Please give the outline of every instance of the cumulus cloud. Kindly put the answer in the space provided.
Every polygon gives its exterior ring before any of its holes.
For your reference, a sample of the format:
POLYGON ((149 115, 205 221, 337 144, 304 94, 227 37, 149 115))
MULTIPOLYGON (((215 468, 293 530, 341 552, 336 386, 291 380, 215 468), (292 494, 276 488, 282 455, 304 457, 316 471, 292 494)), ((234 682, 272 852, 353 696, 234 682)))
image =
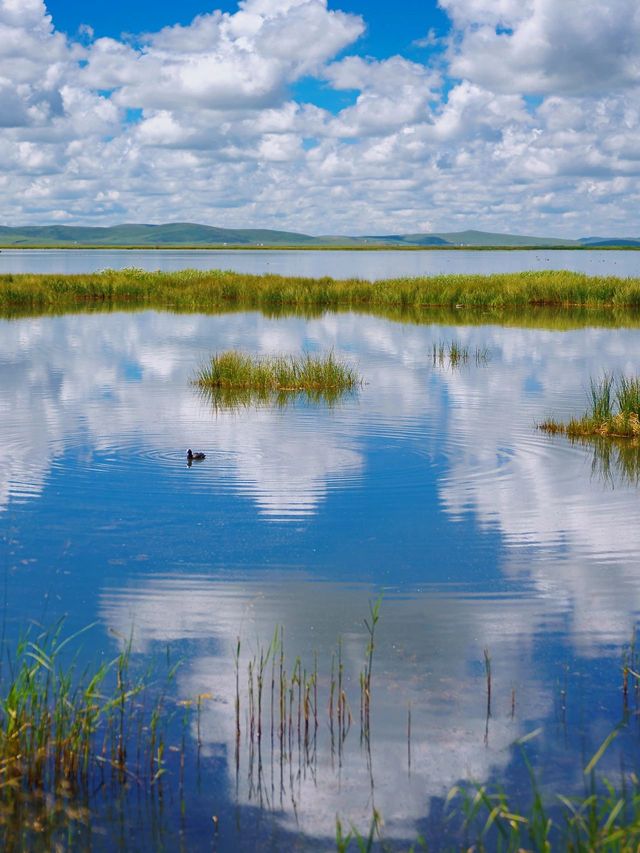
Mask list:
POLYGON ((562 93, 587 95, 637 86, 640 81, 640 8, 635 0, 613 0, 604 4, 598 0, 499 0, 440 0, 440 4, 450 15, 459 28, 454 37, 451 55, 451 71, 454 75, 475 81, 494 91, 540 94, 562 93))
POLYGON ((268 2, 245 0, 235 14, 216 12, 199 16, 187 27, 176 25, 145 37, 142 48, 133 50, 111 39, 102 39, 96 42, 83 75, 89 84, 97 88, 120 87, 115 97, 117 103, 148 110, 177 108, 182 111, 195 108, 232 110, 273 106, 282 100, 286 85, 315 70, 363 33, 363 22, 359 17, 327 9, 326 0, 283 0, 268 2))
POLYGON ((58 220, 89 222, 192 220, 238 227, 265 226, 319 233, 366 233, 420 230, 424 222, 442 230, 473 226, 512 231, 516 221, 523 231, 565 234, 615 232, 634 236, 631 213, 640 203, 640 98, 638 94, 640 11, 634 0, 603 4, 590 0, 558 4, 549 0, 441 0, 451 22, 446 47, 417 62, 398 55, 375 59, 358 54, 358 39, 367 24, 361 17, 328 7, 326 0, 243 0, 234 12, 207 11, 186 25, 174 25, 127 41, 94 37, 86 26, 75 41, 57 31, 43 0, 0 0, 0 172, 3 221, 13 224, 58 220), (313 92, 324 88, 330 97, 317 104, 313 92), (333 95, 341 106, 327 107, 333 95))

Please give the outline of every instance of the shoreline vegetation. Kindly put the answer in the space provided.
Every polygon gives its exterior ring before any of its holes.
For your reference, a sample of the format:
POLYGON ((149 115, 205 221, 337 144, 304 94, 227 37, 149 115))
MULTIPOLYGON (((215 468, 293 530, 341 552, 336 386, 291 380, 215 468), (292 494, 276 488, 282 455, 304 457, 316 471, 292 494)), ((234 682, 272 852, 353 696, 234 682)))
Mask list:
POLYGON ((564 434, 571 438, 601 437, 615 439, 640 439, 640 377, 613 376, 605 373, 599 380, 592 379, 590 383, 589 398, 590 408, 579 418, 573 418, 565 423, 552 419, 548 419, 538 424, 538 428, 550 434, 564 434))
MULTIPOLYGON (((180 662, 172 665, 167 653, 167 671, 158 683, 149 671, 141 675, 132 672, 130 643, 114 658, 82 669, 70 648, 92 625, 64 638, 62 620, 52 630, 28 631, 11 653, 2 640, 4 667, 0 667, 0 843, 6 851, 62 849, 62 840, 83 837, 90 830, 95 806, 101 798, 117 802, 119 795, 133 785, 153 796, 161 795, 161 783, 170 758, 165 752, 167 728, 175 711, 169 707, 167 694, 180 662)), ((90 849, 79 842, 77 849, 90 849)))
POLYGON ((254 399, 267 400, 274 396, 283 401, 288 397, 301 393, 314 400, 322 399, 332 402, 345 393, 353 391, 362 385, 362 380, 356 370, 345 363, 336 359, 332 352, 325 355, 315 355, 308 353, 300 355, 253 356, 234 350, 215 354, 198 370, 193 383, 217 402, 250 402, 254 399))
POLYGON ((107 270, 92 274, 0 274, 0 311, 5 316, 27 311, 58 312, 89 308, 128 309, 153 308, 197 312, 254 309, 266 312, 349 310, 382 314, 420 312, 435 308, 497 311, 547 308, 564 309, 608 309, 640 312, 640 278, 594 277, 566 271, 542 271, 486 275, 442 275, 429 277, 389 279, 375 282, 357 279, 286 277, 272 274, 254 275, 215 270, 210 271, 150 272, 132 268, 119 271, 107 270))

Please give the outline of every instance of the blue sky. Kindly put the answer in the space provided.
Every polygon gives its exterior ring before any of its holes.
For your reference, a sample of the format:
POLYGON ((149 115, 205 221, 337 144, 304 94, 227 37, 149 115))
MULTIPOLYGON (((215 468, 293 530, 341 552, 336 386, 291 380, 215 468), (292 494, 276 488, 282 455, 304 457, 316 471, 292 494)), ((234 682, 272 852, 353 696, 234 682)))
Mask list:
MULTIPOLYGON (((178 4, 167 0, 131 2, 121 0, 89 5, 78 0, 49 0, 47 7, 57 28, 72 36, 77 35, 83 25, 91 26, 96 37, 108 36, 116 39, 162 29, 176 24, 187 25, 198 15, 206 14, 215 9, 232 13, 238 8, 237 0, 227 0, 223 2, 205 3, 200 0, 185 0, 178 4)), ((417 44, 430 33, 442 37, 449 31, 450 22, 447 16, 434 0, 402 0, 402 14, 389 15, 389 2, 378 0, 345 0, 330 0, 328 7, 362 16, 366 22, 366 30, 354 46, 356 54, 382 59, 396 53, 413 60, 424 61, 425 56, 434 50, 433 46, 417 44)), ((306 78, 293 87, 296 98, 309 99, 334 113, 355 100, 355 93, 337 93, 322 85, 315 85, 312 79, 306 78)))
MULTIPOLYGON (((199 0, 183 0, 179 3, 167 0, 135 0, 113 0, 109 2, 88 4, 79 0, 49 0, 47 6, 57 28, 73 35, 83 23, 90 25, 98 36, 120 37, 124 33, 137 33, 153 31, 178 23, 186 25, 197 15, 210 12, 214 9, 230 12, 236 11, 237 3, 232 0, 222 2, 203 2, 199 0)), ((449 19, 433 0, 404 0, 399 6, 402 14, 390 14, 390 4, 381 0, 331 0, 328 7, 361 15, 367 20, 367 31, 358 43, 358 52, 382 58, 396 52, 411 57, 423 55, 424 49, 413 47, 413 42, 433 29, 443 33, 449 29, 449 19)))
POLYGON ((637 211, 640 207, 640 6, 636 0, 580 0, 580 15, 575 15, 576 0, 399 0, 394 4, 359 0, 249 0, 205 4, 197 0, 87 4, 70 0, 0 0, 0 224, 57 222, 107 224, 125 221, 195 221, 230 227, 269 227, 317 233, 409 233, 473 228, 534 234, 638 236, 637 211))

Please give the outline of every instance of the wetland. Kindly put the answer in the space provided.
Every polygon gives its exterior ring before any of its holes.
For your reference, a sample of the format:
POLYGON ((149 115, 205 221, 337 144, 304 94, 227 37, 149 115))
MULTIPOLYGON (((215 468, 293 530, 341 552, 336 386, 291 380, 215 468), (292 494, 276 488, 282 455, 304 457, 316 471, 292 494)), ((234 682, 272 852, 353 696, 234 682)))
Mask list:
MULTIPOLYGON (((37 298, 5 300, 0 325, 0 520, 3 597, 3 697, 31 696, 32 719, 52 684, 69 688, 85 726, 71 730, 62 712, 58 729, 41 716, 39 758, 19 794, 4 786, 0 816, 6 846, 47 849, 67 838, 95 850, 142 848, 200 850, 357 849, 357 833, 388 849, 459 849, 482 838, 488 849, 539 848, 548 816, 556 846, 579 830, 580 820, 556 795, 564 795, 604 838, 624 825, 628 841, 637 829, 635 774, 640 766, 638 667, 634 636, 640 610, 639 447, 546 434, 535 427, 546 416, 565 422, 582 414, 594 376, 636 376, 640 359, 640 328, 633 309, 639 279, 610 277, 596 282, 566 271, 548 277, 556 304, 487 298, 487 279, 464 281, 475 302, 459 309, 460 281, 437 308, 423 305, 424 284, 394 285, 378 304, 363 304, 364 283, 349 285, 349 298, 299 296, 301 281, 286 284, 295 299, 255 298, 256 282, 231 303, 186 293, 173 305, 179 278, 163 277, 164 294, 70 296, 65 282, 52 300, 50 280, 29 280, 37 298), (283 353, 332 354, 362 378, 356 392, 333 399, 296 394, 285 404, 268 396, 219 406, 193 384, 194 373, 215 354, 233 350, 264 360, 283 353), (207 452, 202 464, 187 466, 187 447, 207 452)), ((158 276, 124 272, 89 277, 87 287, 112 279, 157 284, 158 276)), ((234 283, 230 273, 182 277, 198 287, 234 283)), ((2 760, 16 758, 8 738, 2 760)), ((539 295, 542 277, 528 284, 539 295)))

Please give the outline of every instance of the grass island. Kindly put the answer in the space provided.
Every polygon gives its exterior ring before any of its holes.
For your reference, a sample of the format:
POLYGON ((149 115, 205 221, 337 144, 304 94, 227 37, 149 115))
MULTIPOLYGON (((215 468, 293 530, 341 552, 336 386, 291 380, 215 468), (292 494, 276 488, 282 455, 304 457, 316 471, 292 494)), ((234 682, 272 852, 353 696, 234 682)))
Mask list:
POLYGON ((590 380, 590 407, 581 418, 572 418, 567 424, 551 419, 546 420, 538 425, 540 429, 551 434, 565 434, 572 438, 601 436, 613 438, 640 438, 640 377, 615 377, 610 374, 604 374, 600 380, 590 380))
POLYGON ((214 354, 209 361, 198 370, 194 383, 206 392, 253 394, 266 398, 272 395, 286 395, 305 392, 308 396, 334 398, 340 394, 354 390, 363 383, 355 369, 335 357, 333 353, 318 355, 307 353, 302 355, 254 356, 233 350, 214 354))

